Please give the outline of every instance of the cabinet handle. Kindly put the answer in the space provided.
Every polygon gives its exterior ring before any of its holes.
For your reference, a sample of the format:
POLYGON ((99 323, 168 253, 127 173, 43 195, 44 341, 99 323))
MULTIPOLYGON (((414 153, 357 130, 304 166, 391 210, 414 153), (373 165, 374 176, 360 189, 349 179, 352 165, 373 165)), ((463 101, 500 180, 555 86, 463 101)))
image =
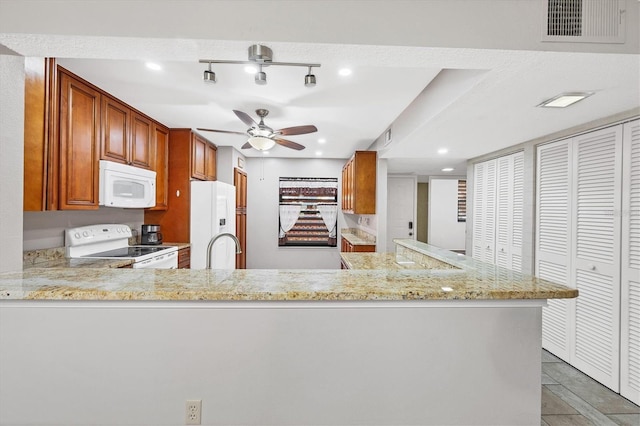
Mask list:
POLYGON ((591 265, 589 268, 590 270, 595 271, 596 271, 597 267, 595 265, 591 265))

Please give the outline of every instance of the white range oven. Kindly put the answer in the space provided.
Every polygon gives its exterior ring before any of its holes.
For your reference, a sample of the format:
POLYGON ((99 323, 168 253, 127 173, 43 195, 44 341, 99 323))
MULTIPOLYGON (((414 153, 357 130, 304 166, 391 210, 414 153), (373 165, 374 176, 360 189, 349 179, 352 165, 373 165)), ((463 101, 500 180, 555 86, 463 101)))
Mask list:
POLYGON ((129 226, 121 224, 100 224, 66 229, 65 236, 66 257, 71 258, 96 259, 127 259, 133 261, 132 267, 138 269, 142 268, 177 269, 177 247, 173 246, 129 245, 129 240, 132 236, 132 232, 129 226))

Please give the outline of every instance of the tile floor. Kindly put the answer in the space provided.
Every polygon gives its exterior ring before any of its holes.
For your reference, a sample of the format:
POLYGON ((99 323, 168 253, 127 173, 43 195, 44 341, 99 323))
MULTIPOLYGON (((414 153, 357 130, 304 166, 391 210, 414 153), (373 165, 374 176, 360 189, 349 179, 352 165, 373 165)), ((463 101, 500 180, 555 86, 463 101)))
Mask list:
POLYGON ((640 407, 602 385, 543 349, 542 354, 542 413, 541 426, 589 425, 604 426, 640 426, 640 407))

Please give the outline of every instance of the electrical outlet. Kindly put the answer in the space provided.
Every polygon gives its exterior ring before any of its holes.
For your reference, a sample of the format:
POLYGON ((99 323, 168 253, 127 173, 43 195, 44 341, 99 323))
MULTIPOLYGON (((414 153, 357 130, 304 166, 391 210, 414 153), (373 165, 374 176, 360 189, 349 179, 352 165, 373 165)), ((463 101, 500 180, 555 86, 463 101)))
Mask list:
POLYGON ((186 410, 185 425, 201 425, 201 414, 202 400, 186 400, 186 410))

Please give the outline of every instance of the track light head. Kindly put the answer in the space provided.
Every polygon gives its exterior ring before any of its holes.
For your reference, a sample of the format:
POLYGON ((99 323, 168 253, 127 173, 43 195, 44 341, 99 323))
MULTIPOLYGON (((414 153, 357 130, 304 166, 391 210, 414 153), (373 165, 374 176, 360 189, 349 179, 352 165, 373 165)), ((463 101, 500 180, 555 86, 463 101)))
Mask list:
POLYGON ((267 78, 266 73, 262 71, 262 65, 260 65, 259 70, 260 71, 255 74, 255 83, 259 85, 266 85, 267 83, 267 78))
POLYGON ((216 83, 216 78, 215 71, 214 73, 211 69, 211 63, 209 63, 209 69, 204 71, 203 79, 205 82, 212 83, 216 83))
POLYGON ((308 73, 309 74, 305 75, 305 80, 304 85, 307 87, 314 87, 316 84, 316 78, 314 74, 311 74, 311 67, 309 67, 308 73))

